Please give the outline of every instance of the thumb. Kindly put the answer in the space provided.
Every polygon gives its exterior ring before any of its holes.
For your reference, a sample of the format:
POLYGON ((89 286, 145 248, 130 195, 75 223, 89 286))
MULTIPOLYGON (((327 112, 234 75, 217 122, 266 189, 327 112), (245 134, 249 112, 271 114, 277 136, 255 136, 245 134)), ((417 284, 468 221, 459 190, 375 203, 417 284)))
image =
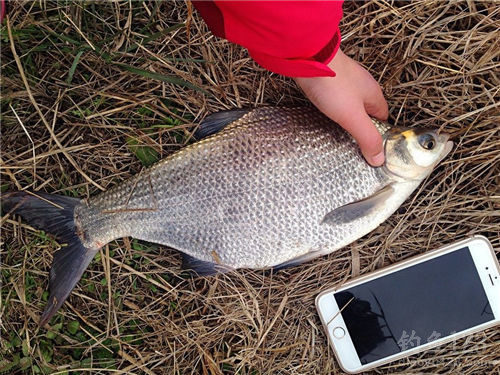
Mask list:
POLYGON ((358 144, 364 157, 369 164, 376 167, 382 165, 385 160, 382 137, 373 123, 370 118, 363 109, 357 111, 350 117, 338 122, 340 126, 341 126, 352 135, 358 144))

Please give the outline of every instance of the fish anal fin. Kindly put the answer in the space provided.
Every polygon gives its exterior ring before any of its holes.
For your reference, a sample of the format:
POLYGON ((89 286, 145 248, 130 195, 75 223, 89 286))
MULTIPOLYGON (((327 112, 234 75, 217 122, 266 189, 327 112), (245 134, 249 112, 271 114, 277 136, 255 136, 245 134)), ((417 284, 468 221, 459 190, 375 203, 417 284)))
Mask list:
POLYGON ((322 221, 322 224, 346 224, 369 214, 381 207, 383 207, 393 194, 394 190, 391 185, 387 185, 371 196, 361 200, 339 207, 325 215, 322 221))
POLYGON ((197 140, 199 140, 214 134, 222 130, 228 125, 233 122, 239 119, 249 112, 251 111, 247 109, 236 109, 230 110, 217 112, 209 115, 200 123, 199 128, 195 131, 194 136, 197 140))
POLYGON ((272 267, 270 268, 274 271, 279 271, 288 268, 300 265, 301 264, 307 262, 320 256, 322 252, 316 251, 312 251, 305 254, 296 257, 272 267))
POLYGON ((197 275, 202 276, 207 276, 214 275, 220 273, 224 273, 229 272, 234 269, 229 267, 215 263, 201 260, 184 253, 182 253, 182 263, 181 268, 185 270, 190 270, 194 271, 197 275))

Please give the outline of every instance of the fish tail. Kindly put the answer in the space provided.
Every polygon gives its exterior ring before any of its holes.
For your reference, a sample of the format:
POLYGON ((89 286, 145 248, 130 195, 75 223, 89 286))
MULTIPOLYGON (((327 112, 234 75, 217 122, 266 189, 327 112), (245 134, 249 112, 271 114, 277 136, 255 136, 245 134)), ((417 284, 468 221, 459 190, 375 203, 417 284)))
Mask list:
POLYGON ((39 326, 44 326, 52 317, 66 300, 70 293, 97 252, 99 248, 90 248, 84 246, 78 233, 79 231, 75 222, 74 210, 77 205, 81 204, 81 200, 65 196, 53 195, 38 192, 34 193, 20 191, 1 195, 1 207, 4 214, 18 214, 32 226, 45 231, 54 235, 60 244, 67 244, 55 252, 50 272, 49 287, 50 292, 48 302, 39 322, 39 326))

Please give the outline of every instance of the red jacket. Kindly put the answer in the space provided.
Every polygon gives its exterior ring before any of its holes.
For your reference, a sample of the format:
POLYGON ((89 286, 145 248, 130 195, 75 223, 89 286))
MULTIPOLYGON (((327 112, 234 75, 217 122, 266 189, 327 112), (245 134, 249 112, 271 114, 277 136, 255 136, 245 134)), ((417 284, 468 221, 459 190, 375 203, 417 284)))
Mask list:
POLYGON ((335 76, 334 72, 326 65, 333 57, 339 48, 340 42, 339 22, 342 17, 342 1, 230 1, 218 0, 208 1, 204 0, 198 1, 192 0, 193 4, 200 13, 214 34, 247 48, 252 58, 263 67, 278 74, 294 77, 335 76))

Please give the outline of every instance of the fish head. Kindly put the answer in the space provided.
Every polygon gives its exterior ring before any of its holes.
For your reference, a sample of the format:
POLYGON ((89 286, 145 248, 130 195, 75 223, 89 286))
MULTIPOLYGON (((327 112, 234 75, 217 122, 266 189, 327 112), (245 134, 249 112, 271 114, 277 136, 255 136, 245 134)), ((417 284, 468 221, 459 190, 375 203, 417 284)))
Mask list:
POLYGON ((423 180, 434 168, 451 150, 453 146, 453 142, 449 140, 450 136, 445 133, 438 133, 434 130, 425 129, 393 128, 384 133, 385 155, 386 159, 384 167, 388 174, 398 179, 409 180, 423 180))

